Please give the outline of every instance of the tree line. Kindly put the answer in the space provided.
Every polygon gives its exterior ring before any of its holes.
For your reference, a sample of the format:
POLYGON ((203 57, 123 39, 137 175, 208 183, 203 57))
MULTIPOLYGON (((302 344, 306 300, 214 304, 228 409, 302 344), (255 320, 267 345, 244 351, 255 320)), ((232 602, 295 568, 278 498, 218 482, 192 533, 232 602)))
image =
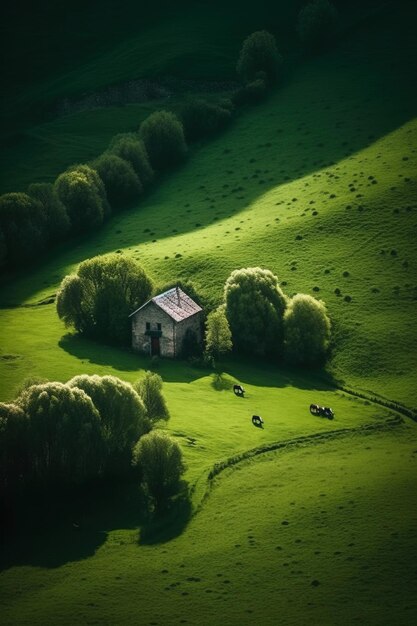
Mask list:
MULTIPOLYGON (((271 88, 282 80, 283 60, 273 35, 265 31, 256 31, 247 37, 242 45, 237 64, 237 72, 242 86, 228 99, 212 102, 199 99, 186 101, 177 114, 170 111, 155 111, 142 122, 137 132, 120 134, 114 137, 104 153, 89 163, 73 165, 57 177, 54 183, 37 183, 29 185, 27 191, 3 194, 0 198, 0 269, 13 269, 24 265, 52 246, 70 237, 96 230, 115 212, 136 202, 159 173, 177 165, 186 158, 189 143, 203 139, 221 131, 230 123, 236 108, 263 100, 271 88)), ((298 36, 306 50, 318 51, 330 42, 336 30, 337 12, 328 0, 313 0, 300 10, 297 26, 298 36)))
POLYGON ((162 380, 157 373, 146 372, 144 377, 132 385, 113 376, 83 375, 76 376, 66 383, 27 379, 11 404, 0 403, 0 506, 3 522, 12 517, 15 506, 30 494, 51 492, 55 489, 76 487, 104 478, 123 478, 133 470, 156 508, 175 491, 185 467, 179 445, 166 434, 154 429, 160 421, 169 420, 169 412, 162 391, 162 380))

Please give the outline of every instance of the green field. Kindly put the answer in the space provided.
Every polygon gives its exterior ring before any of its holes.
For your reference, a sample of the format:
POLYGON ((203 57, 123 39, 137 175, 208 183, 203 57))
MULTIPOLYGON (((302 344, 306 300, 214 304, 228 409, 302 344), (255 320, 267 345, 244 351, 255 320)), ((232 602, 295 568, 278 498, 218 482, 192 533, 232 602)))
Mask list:
MULTIPOLYGON (((113 374, 133 383, 152 367, 162 376, 171 418, 166 428, 183 446, 191 499, 156 529, 142 516, 134 485, 88 503, 81 499, 57 514, 57 524, 14 541, 5 549, 0 582, 1 621, 5 624, 279 624, 412 624, 417 620, 416 573, 416 424, 370 399, 378 399, 416 410, 417 337, 416 326, 417 143, 416 88, 409 69, 416 66, 415 7, 400 1, 355 27, 338 46, 319 58, 300 62, 282 86, 262 104, 240 112, 224 135, 191 148, 187 163, 162 178, 138 205, 112 218, 99 233, 56 247, 34 267, 1 281, 0 303, 0 401, 10 401, 23 378, 34 375, 64 382, 79 373, 113 374), (81 338, 64 327, 50 301, 63 277, 87 257, 115 251, 138 259, 158 286, 176 279, 191 280, 211 305, 221 302, 224 281, 234 268, 256 266, 272 269, 288 296, 302 291, 325 300, 333 323, 332 351, 325 371, 311 372, 234 356, 219 362, 217 372, 196 368, 183 361, 152 363, 148 358, 81 338), (311 401, 333 407, 337 418, 332 422, 312 417, 307 409, 311 401), (245 386, 247 398, 237 399, 230 388, 237 380, 245 386), (232 463, 212 481, 207 478, 215 463, 232 463), (254 429, 249 418, 255 413, 264 416, 265 430, 254 429), (340 390, 341 385, 370 397, 366 401, 340 390), (74 515, 82 524, 73 530, 74 515), (233 464, 237 454, 247 459, 233 464)), ((158 106, 155 102, 85 112, 32 126, 3 159, 3 190, 21 189, 34 180, 51 180, 71 162, 90 159, 104 149, 113 133, 136 128, 147 112, 158 106)), ((67 77, 49 84, 53 92, 72 84, 67 77)), ((73 71, 75 81, 88 80, 88 64, 82 72, 73 71)), ((152 31, 164 40, 166 24, 152 31)), ((113 52, 121 54, 128 42, 115 45, 113 52)), ((227 76, 228 65, 213 57, 227 76)), ((114 61, 128 75, 130 66, 114 61)), ((174 63, 184 63, 180 49, 174 63)), ((163 48, 157 63, 165 63, 163 48)), ((97 69, 97 81, 106 79, 97 69)))

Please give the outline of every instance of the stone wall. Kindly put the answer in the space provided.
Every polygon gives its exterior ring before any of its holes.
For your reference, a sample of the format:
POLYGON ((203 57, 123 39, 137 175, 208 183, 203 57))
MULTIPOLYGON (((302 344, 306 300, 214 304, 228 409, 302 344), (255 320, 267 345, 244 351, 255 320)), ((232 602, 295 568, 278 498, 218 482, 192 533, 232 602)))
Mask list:
POLYGON ((133 349, 145 354, 151 355, 151 340, 150 336, 146 335, 146 322, 150 323, 150 331, 157 331, 158 328, 157 324, 160 323, 162 334, 160 338, 160 350, 161 356, 167 356, 171 357, 175 356, 174 322, 168 315, 152 302, 151 302, 132 317, 132 345, 133 349))
POLYGON ((202 339, 201 322, 202 317, 202 313, 199 312, 186 319, 181 322, 176 324, 175 331, 176 354, 177 356, 181 354, 182 347, 182 343, 185 333, 189 327, 196 335, 199 342, 201 343, 202 339))

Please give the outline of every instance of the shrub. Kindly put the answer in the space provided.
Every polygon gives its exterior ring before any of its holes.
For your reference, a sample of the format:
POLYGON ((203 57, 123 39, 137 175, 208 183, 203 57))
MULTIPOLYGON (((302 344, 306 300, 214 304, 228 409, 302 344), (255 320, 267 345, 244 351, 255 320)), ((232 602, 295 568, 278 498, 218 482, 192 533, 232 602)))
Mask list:
POLYGON ((225 312, 224 306, 220 306, 208 315, 206 323, 206 332, 205 337, 206 351, 215 358, 217 358, 221 355, 231 351, 232 347, 232 339, 231 332, 225 312))
POLYGON ((146 410, 147 416, 152 422, 159 420, 168 420, 170 416, 162 390, 163 382, 161 377, 156 373, 147 371, 142 379, 133 386, 143 401, 146 410))
POLYGON ((166 434, 160 431, 154 431, 143 436, 135 447, 133 455, 133 464, 140 470, 142 478, 142 483, 147 489, 150 495, 155 500, 155 508, 158 508, 166 498, 173 494, 178 487, 181 475, 185 470, 181 449, 177 442, 166 434))
POLYGON ((331 325, 324 302, 305 294, 297 294, 290 301, 284 315, 285 354, 288 360, 294 363, 306 365, 317 365, 324 359, 330 340, 331 325))
POLYGON ((28 417, 28 440, 30 464, 30 475, 27 479, 45 485, 52 482, 71 483, 79 483, 86 479, 97 475, 100 471, 102 455, 102 444, 99 414, 92 401, 82 390, 55 382, 31 386, 18 397, 16 402, 28 417))
POLYGON ((45 227, 47 234, 49 240, 54 242, 58 240, 62 240, 68 233, 71 227, 70 220, 65 207, 59 198, 55 188, 51 183, 33 183, 28 188, 28 195, 39 202, 43 206, 46 222, 45 227))
POLYGON ((131 337, 131 326, 129 315, 149 298, 152 292, 152 283, 140 265, 134 261, 117 254, 110 254, 89 259, 80 264, 77 274, 66 276, 62 282, 57 295, 56 303, 58 315, 64 321, 67 326, 72 326, 78 331, 94 337, 103 338, 119 344, 129 344, 131 337))
POLYGON ((154 173, 150 164, 148 155, 143 141, 139 139, 137 135, 132 133, 119 134, 115 136, 109 146, 109 152, 118 156, 131 164, 144 188, 151 183, 154 176, 154 173))
POLYGON ((105 153, 91 163, 91 167, 96 170, 104 184, 108 200, 112 208, 119 208, 133 202, 143 192, 143 186, 130 163, 119 157, 114 154, 105 153))
POLYGON ((182 123, 173 113, 165 111, 158 111, 153 113, 144 120, 140 127, 140 135, 143 140, 150 159, 152 167, 158 170, 163 170, 177 164, 184 159, 187 150, 182 123))
POLYGON ((207 102, 203 100, 195 100, 187 103, 181 111, 181 117, 184 127, 185 135, 188 141, 200 139, 214 134, 224 128, 231 121, 231 111, 218 105, 207 102))
POLYGON ((282 349, 283 337, 283 315, 286 307, 287 301, 279 286, 278 279, 271 271, 257 267, 234 270, 225 283, 224 294, 227 318, 229 322, 234 346, 238 351, 262 355, 279 355, 282 349))
POLYGON ((312 51, 316 51, 327 46, 334 36, 337 20, 337 12, 335 8, 329 0, 313 0, 300 10, 297 25, 297 32, 301 42, 305 48, 312 51))
POLYGON ((266 31, 256 31, 247 37, 243 43, 240 53, 237 65, 237 70, 238 74, 244 82, 251 82, 259 78, 259 72, 264 72, 269 82, 275 82, 279 77, 282 66, 282 58, 278 51, 275 39, 273 35, 266 31))
POLYGON ((130 384, 112 376, 80 375, 73 378, 67 383, 69 387, 81 389, 90 397, 100 415, 102 436, 104 443, 105 468, 108 473, 121 473, 130 467, 132 450, 139 437, 150 430, 150 423, 146 416, 146 410, 142 400, 130 384))
POLYGON ((233 95, 233 101, 236 106, 241 106, 245 104, 256 104, 260 102, 265 99, 267 92, 267 86, 265 80, 259 78, 249 83, 235 92, 233 95))
POLYGON ((3 237, 3 247, 4 263, 13 266, 21 265, 41 250, 47 240, 46 219, 45 211, 40 202, 24 193, 8 193, 0 196, 0 227, 3 237))
POLYGON ((101 225, 106 217, 110 212, 110 208, 106 196, 104 185, 96 171, 85 165, 79 165, 73 167, 59 176, 55 183, 56 190, 60 199, 65 206, 71 222, 73 232, 81 232, 93 230, 101 225))

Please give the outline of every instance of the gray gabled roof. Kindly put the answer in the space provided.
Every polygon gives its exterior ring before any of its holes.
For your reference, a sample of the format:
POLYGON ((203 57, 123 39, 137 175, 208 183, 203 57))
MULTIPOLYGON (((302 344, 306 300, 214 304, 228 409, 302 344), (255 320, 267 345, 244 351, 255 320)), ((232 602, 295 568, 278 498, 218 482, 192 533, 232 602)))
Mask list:
POLYGON ((129 317, 133 316, 152 302, 155 304, 171 317, 174 321, 179 322, 201 311, 203 309, 183 291, 179 287, 175 287, 167 291, 154 297, 136 310, 129 317))

